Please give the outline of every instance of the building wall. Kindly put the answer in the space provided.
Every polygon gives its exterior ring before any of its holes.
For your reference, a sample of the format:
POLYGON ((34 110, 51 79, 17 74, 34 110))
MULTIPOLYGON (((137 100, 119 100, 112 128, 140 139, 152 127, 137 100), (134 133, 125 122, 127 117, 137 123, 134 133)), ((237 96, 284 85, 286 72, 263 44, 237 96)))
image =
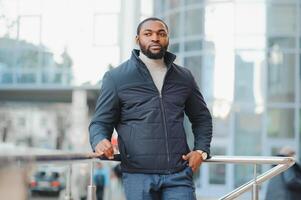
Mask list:
MULTIPOLYGON (((259 0, 249 1, 239 0, 219 1, 209 0, 205 1, 189 0, 155 0, 154 7, 155 15, 164 19, 170 27, 170 45, 169 50, 178 55, 177 62, 190 69, 193 73, 213 116, 213 128, 212 155, 218 155, 267 156, 276 154, 281 146, 290 146, 296 149, 298 158, 300 158, 300 124, 300 79, 300 0, 259 0)), ((227 165, 210 165, 202 166, 200 174, 196 176, 196 184, 199 194, 206 196, 222 194, 251 179, 253 166, 227 165)), ((258 172, 266 171, 271 166, 260 166, 258 172)), ((186 125, 191 140, 191 132, 188 121, 186 125)))

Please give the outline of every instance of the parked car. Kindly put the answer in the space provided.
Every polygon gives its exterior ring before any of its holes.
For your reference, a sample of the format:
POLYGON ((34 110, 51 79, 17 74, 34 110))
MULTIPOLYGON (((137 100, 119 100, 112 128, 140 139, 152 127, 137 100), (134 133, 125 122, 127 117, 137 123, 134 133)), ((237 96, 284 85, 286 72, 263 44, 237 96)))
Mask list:
POLYGON ((32 195, 45 193, 50 194, 55 194, 53 195, 59 196, 60 192, 65 189, 65 178, 66 174, 65 172, 65 168, 56 167, 50 166, 45 166, 47 167, 42 167, 40 168, 36 171, 31 179, 30 186, 30 190, 32 195))

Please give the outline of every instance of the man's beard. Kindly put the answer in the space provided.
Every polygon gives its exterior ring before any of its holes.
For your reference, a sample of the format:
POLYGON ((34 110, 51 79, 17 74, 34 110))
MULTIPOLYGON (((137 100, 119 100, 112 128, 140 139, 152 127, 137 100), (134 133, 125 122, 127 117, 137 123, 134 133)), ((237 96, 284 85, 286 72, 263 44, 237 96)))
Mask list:
POLYGON ((163 46, 159 44, 157 44, 161 46, 161 47, 160 51, 157 53, 152 53, 149 46, 149 48, 147 48, 139 42, 139 45, 140 49, 144 55, 151 59, 162 59, 164 56, 167 50, 168 46, 168 43, 167 45, 163 47, 163 46))

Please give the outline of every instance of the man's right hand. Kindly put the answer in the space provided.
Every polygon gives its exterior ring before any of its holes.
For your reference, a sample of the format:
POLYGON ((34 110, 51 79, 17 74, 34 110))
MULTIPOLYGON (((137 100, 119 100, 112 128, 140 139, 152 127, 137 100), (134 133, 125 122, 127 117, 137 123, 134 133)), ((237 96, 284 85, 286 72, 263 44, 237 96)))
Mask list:
POLYGON ((109 159, 113 159, 114 157, 114 152, 113 147, 111 143, 108 139, 104 139, 102 140, 97 144, 95 148, 95 152, 97 156, 104 156, 109 159))

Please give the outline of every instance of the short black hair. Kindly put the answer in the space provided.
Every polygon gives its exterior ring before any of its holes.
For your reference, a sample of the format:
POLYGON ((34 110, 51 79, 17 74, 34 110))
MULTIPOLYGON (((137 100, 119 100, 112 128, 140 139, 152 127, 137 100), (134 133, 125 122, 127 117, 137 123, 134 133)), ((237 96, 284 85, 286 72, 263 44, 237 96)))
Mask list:
POLYGON ((150 17, 148 18, 147 18, 140 22, 137 28, 137 35, 139 35, 141 28, 144 23, 148 21, 159 21, 163 23, 167 30, 168 32, 168 27, 166 23, 161 19, 154 17, 150 17))

